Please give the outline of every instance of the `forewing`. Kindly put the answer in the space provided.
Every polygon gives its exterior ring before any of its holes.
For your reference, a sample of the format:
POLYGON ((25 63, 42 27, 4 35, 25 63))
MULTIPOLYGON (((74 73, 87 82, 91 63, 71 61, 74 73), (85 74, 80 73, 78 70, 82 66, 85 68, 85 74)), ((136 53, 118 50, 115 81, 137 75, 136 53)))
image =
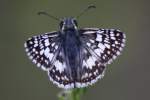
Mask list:
POLYGON ((84 29, 80 29, 79 31, 80 37, 81 35, 80 39, 82 43, 83 48, 82 55, 83 57, 82 62, 83 60, 82 69, 82 74, 80 80, 77 81, 75 85, 79 88, 81 87, 85 87, 89 85, 91 85, 96 82, 97 82, 97 80, 102 78, 104 75, 106 69, 106 65, 112 62, 112 59, 115 59, 120 53, 125 44, 125 34, 118 30, 110 29, 106 29, 90 28, 86 28, 84 29))
POLYGON ((98 57, 99 55, 99 58, 102 64, 110 64, 114 58, 115 60, 117 56, 121 54, 120 53, 125 45, 125 34, 122 32, 118 30, 112 29, 106 29, 90 28, 86 28, 84 29, 80 29, 79 32, 81 35, 81 39, 84 45, 85 44, 87 45, 90 50, 94 51, 94 52, 98 57))
POLYGON ((34 63, 39 67, 40 67, 44 70, 46 70, 50 68, 51 68, 51 66, 53 63, 59 50, 60 44, 59 39, 58 32, 49 32, 41 35, 36 36, 32 36, 34 37, 28 39, 25 43, 24 45, 25 47, 26 52, 29 57, 32 61, 34 63))

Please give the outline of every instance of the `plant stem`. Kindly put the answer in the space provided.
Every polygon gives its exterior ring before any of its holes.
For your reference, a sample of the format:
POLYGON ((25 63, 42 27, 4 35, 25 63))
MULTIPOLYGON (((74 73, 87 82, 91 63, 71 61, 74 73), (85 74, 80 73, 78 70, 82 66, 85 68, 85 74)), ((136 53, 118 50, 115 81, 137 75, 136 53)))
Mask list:
POLYGON ((77 88, 69 90, 64 90, 59 93, 58 96, 59 100, 81 100, 82 95, 84 95, 86 93, 87 89, 88 88, 77 88))

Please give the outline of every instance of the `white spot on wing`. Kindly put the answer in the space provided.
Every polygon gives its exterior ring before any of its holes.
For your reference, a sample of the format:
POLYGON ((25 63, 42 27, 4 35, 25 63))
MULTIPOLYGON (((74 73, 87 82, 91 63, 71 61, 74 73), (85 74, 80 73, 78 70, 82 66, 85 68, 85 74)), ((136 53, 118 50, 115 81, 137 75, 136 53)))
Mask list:
POLYGON ((92 69, 93 65, 95 65, 96 58, 91 56, 90 56, 86 62, 89 68, 92 69))
POLYGON ((110 49, 110 45, 105 43, 104 45, 109 49, 110 49))
POLYGON ((63 70, 64 72, 65 66, 66 68, 65 64, 64 64, 57 60, 57 62, 56 60, 54 64, 56 68, 56 70, 59 70, 60 74, 63 70))
POLYGON ((52 59, 54 55, 55 54, 51 53, 49 55, 49 60, 53 60, 52 59))
POLYGON ((99 42, 98 47, 104 51, 105 47, 103 44, 100 43, 99 42))
POLYGON ((115 44, 118 44, 118 41, 115 41, 115 44))
POLYGON ((45 42, 45 46, 49 46, 50 45, 49 40, 50 39, 46 39, 45 42))
POLYGON ((49 55, 49 50, 50 52, 49 48, 46 48, 44 52, 44 54, 48 59, 49 55))
POLYGON ((97 32, 100 33, 100 34, 105 32, 100 30, 97 32))
POLYGON ((30 40, 29 44, 33 44, 32 40, 31 42, 30 40))
POLYGON ((111 37, 112 40, 116 40, 116 38, 115 37, 111 37))
POLYGON ((55 45, 55 49, 58 49, 58 45, 55 45))
POLYGON ((90 42, 92 43, 96 42, 94 40, 90 39, 90 42))
POLYGON ((54 43, 50 44, 52 45, 52 47, 56 44, 54 43))
POLYGON ((87 42, 86 44, 89 46, 91 46, 91 43, 87 42))
POLYGON ((27 48, 24 50, 27 52, 30 50, 27 48))
POLYGON ((39 63, 38 62, 37 67, 40 67, 42 65, 39 63))
POLYGON ((43 55, 44 51, 44 50, 43 48, 40 52, 40 55, 43 55))
POLYGON ((37 47, 38 45, 39 44, 34 44, 34 47, 37 47))
POLYGON ((94 31, 88 31, 84 32, 84 34, 91 34, 96 32, 94 31))
POLYGON ((113 34, 112 30, 110 36, 113 37, 114 37, 114 32, 113 34))
POLYGON ((122 42, 125 42, 127 40, 123 39, 122 42))
MULTIPOLYGON (((34 43, 37 44, 38 42, 39 41, 35 40, 34 43)), ((31 42, 31 44, 32 44, 32 43, 31 42)))
POLYGON ((118 50, 116 54, 119 55, 120 55, 120 52, 118 50))
POLYGON ((101 49, 95 49, 94 51, 99 57, 101 54, 101 49))
POLYGON ((35 63, 37 62, 34 58, 32 62, 35 63))
POLYGON ((100 42, 102 41, 102 35, 97 34, 96 40, 100 42))
POLYGON ((52 60, 52 59, 54 55, 53 53, 50 53, 50 49, 48 48, 46 48, 44 52, 44 55, 48 58, 50 59, 48 60, 52 60))

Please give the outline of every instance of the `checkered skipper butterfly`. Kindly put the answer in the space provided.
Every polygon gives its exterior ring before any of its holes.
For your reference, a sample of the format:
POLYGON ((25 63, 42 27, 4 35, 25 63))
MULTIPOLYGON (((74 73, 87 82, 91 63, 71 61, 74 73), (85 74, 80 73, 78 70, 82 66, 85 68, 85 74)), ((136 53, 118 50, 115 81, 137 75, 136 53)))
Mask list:
MULTIPOLYGON (((86 87, 93 84, 93 83, 97 82, 97 80, 102 78, 106 69, 106 65, 111 63, 113 59, 117 59, 116 58, 120 53, 125 44, 125 34, 119 30, 113 29, 88 28, 83 28, 79 29, 75 18, 69 17, 70 18, 65 18, 60 21, 60 29, 59 31, 49 32, 30 38, 24 44, 27 54, 32 61, 34 63, 45 71, 47 71, 50 81, 51 81, 59 87, 62 88, 68 89, 73 88, 77 88, 86 87)), ((48 15, 47 13, 43 13, 43 14, 48 15)), ((54 16, 49 16, 52 17, 54 16)))

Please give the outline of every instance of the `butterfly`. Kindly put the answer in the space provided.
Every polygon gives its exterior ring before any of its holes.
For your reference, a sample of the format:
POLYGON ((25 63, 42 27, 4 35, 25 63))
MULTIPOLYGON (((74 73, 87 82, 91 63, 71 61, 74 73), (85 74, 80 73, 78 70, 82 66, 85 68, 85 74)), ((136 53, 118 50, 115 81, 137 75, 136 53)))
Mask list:
POLYGON ((68 89, 75 88, 79 88, 86 87, 93 84, 103 77, 106 69, 106 66, 112 62, 120 54, 122 50, 125 45, 125 39, 126 37, 124 33, 119 30, 113 29, 88 28, 83 28, 79 29, 78 24, 76 19, 72 17, 68 17, 61 20, 59 26, 59 31, 48 32, 40 35, 34 36, 28 39, 24 44, 25 50, 27 54, 32 61, 34 63, 40 68, 45 71, 46 71, 50 80, 51 81, 59 87, 62 88, 68 89))

